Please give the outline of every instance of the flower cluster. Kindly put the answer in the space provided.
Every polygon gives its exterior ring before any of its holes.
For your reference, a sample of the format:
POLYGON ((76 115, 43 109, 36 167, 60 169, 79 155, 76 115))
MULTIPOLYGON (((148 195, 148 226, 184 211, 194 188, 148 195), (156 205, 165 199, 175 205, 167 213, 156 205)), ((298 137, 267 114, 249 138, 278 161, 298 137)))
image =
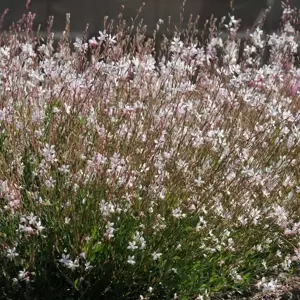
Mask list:
MULTIPOLYGON (((68 25, 55 51, 51 29, 45 45, 37 45, 24 20, 12 27, 9 38, 0 47, 0 162, 1 258, 0 281, 4 283, 2 292, 12 298, 22 298, 24 293, 36 292, 35 287, 47 286, 52 292, 61 283, 64 297, 72 298, 106 294, 107 298, 141 297, 145 299, 156 296, 162 298, 207 299, 217 290, 231 288, 240 291, 250 286, 252 277, 258 282, 257 286, 265 292, 274 292, 281 283, 273 279, 275 274, 292 272, 300 261, 299 238, 300 151, 299 68, 295 59, 298 50, 292 9, 285 8, 281 31, 266 37, 259 26, 243 42, 236 37, 240 22, 232 16, 220 23, 221 33, 213 20, 202 38, 189 28, 162 40, 158 54, 154 56, 155 41, 144 37, 145 28, 139 22, 132 41, 130 27, 126 29, 121 17, 116 27, 111 24, 89 41, 76 40, 73 46, 67 38, 68 25), (265 60, 264 53, 268 48, 269 56, 265 60), (90 49, 91 60, 86 58, 90 49)), ((159 20, 157 31, 164 24, 159 20)))

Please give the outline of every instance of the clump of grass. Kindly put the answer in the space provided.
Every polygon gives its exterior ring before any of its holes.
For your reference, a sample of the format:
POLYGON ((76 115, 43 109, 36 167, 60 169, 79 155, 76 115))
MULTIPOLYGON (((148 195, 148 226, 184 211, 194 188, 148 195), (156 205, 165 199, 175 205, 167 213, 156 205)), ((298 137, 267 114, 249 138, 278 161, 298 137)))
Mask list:
MULTIPOLYGON (((125 25, 120 14, 117 24, 107 25, 99 37, 85 42, 78 39, 72 45, 68 38, 69 22, 55 52, 50 27, 48 38, 44 45, 38 45, 32 31, 32 15, 28 14, 23 20, 1 36, 4 42, 0 49, 0 162, 1 232, 0 265, 1 299, 209 299, 224 293, 244 294, 260 289, 266 292, 280 289, 280 284, 299 266, 299 254, 299 119, 298 70, 292 63, 297 50, 294 10, 286 6, 284 11, 282 31, 265 40, 259 27, 250 35, 239 58, 240 41, 235 37, 241 21, 223 19, 218 28, 214 19, 207 26, 207 34, 199 35, 192 20, 188 28, 163 39, 157 61, 154 57, 155 39, 145 40, 145 27, 139 22, 134 29, 125 25), (270 49, 270 57, 266 64, 261 65, 267 45, 270 49), (91 58, 88 63, 85 56, 90 46, 91 58), (220 39, 225 30, 229 37, 220 39)), ((159 21, 157 28, 164 25, 159 21)))

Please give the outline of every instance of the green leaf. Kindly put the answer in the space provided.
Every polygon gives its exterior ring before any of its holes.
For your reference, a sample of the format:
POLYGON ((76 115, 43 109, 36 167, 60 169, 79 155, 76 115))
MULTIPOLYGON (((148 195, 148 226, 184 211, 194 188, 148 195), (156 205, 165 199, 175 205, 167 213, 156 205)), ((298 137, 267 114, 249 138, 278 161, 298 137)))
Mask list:
POLYGON ((246 273, 243 277, 243 279, 245 283, 249 283, 250 281, 250 273, 246 273))
POLYGON ((78 284, 79 280, 77 278, 74 282, 74 287, 77 291, 78 289, 78 284))
POLYGON ((98 228, 96 227, 94 227, 92 233, 92 239, 97 239, 98 233, 98 228))

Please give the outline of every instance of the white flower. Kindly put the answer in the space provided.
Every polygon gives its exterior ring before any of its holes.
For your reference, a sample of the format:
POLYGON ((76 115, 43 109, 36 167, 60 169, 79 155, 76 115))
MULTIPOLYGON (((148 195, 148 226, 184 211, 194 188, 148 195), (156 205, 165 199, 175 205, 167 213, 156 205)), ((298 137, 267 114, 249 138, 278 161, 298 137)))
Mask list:
POLYGON ((140 249, 142 250, 146 248, 146 242, 144 239, 140 241, 140 249))
POLYGON ((138 246, 136 246, 136 241, 132 241, 134 242, 129 242, 129 246, 126 248, 131 250, 134 251, 136 249, 138 249, 138 246))
POLYGON ((196 178, 194 181, 199 188, 204 182, 201 178, 200 175, 197 180, 196 178))
POLYGON ((115 208, 113 204, 109 202, 107 202, 103 200, 102 199, 99 205, 100 207, 100 211, 102 215, 106 217, 107 216, 111 215, 111 214, 115 213, 115 208))
POLYGON ((153 288, 151 287, 149 287, 148 290, 151 294, 153 292, 153 288))
POLYGON ((76 49, 81 52, 85 52, 86 51, 88 47, 87 43, 83 43, 83 41, 77 37, 76 38, 76 39, 74 43, 73 44, 75 48, 76 49))
POLYGON ((179 244, 176 246, 176 250, 180 250, 182 246, 183 245, 179 244))
POLYGON ((114 237, 114 233, 115 229, 113 228, 114 224, 115 223, 110 222, 109 221, 105 227, 106 227, 106 233, 104 235, 109 239, 113 238, 114 237))
POLYGON ((90 262, 86 262, 88 263, 85 263, 85 271, 89 271, 88 270, 93 268, 94 267, 90 265, 90 262))
POLYGON ((65 174, 69 173, 70 172, 69 167, 70 166, 66 165, 63 164, 62 166, 58 168, 59 171, 65 174))
POLYGON ((71 269, 73 271, 80 266, 79 265, 79 264, 77 259, 76 258, 74 262, 70 260, 68 264, 67 263, 67 268, 71 269))
POLYGON ((252 39, 255 46, 259 48, 263 48, 264 46, 264 44, 261 37, 263 35, 263 31, 261 30, 257 27, 255 31, 251 34, 250 35, 250 36, 252 39))
POLYGON ((67 114, 69 115, 71 112, 71 110, 72 106, 70 105, 66 105, 68 104, 64 103, 64 107, 67 114))
POLYGON ((103 31, 99 31, 99 37, 97 38, 100 42, 105 41, 108 36, 105 30, 102 32, 103 31))
POLYGON ((37 222, 36 221, 37 217, 33 215, 33 213, 30 214, 30 215, 26 217, 29 222, 30 225, 34 224, 33 225, 37 222))
POLYGON ((16 254, 16 249, 14 246, 12 249, 8 248, 7 251, 7 256, 12 262, 12 259, 20 255, 17 253, 16 254))
POLYGON ((204 295, 205 296, 203 296, 199 294, 197 298, 194 299, 196 300, 201 300, 208 299, 209 298, 207 290, 205 290, 204 295))
POLYGON ((58 261, 66 265, 68 265, 70 261, 69 258, 70 257, 69 254, 65 255, 66 254, 62 254, 62 258, 58 261))
POLYGON ((44 149, 42 151, 43 156, 46 161, 46 162, 53 163, 57 162, 55 148, 55 146, 53 145, 50 146, 48 143, 46 143, 44 149))
POLYGON ((175 218, 179 218, 179 219, 187 217, 186 216, 186 214, 182 213, 181 209, 177 208, 178 209, 174 209, 172 213, 175 218))
POLYGON ((54 188, 54 187, 56 180, 53 179, 51 175, 48 180, 47 178, 45 181, 45 186, 48 188, 46 189, 50 189, 54 188))
POLYGON ((35 57, 36 55, 31 44, 29 43, 25 43, 27 44, 23 44, 22 47, 22 52, 26 54, 31 57, 35 57))
POLYGON ((162 255, 162 253, 153 252, 151 255, 152 255, 154 261, 159 259, 162 255))
POLYGON ((234 16, 230 16, 230 24, 233 24, 234 25, 238 23, 239 21, 235 19, 235 17, 234 16))
POLYGON ((116 42, 115 38, 116 40, 116 36, 112 36, 110 34, 108 40, 110 44, 115 44, 116 42))
POLYGON ((25 280, 27 273, 24 268, 21 272, 20 270, 18 274, 18 279, 21 280, 25 280))
POLYGON ((257 287, 260 288, 262 287, 263 292, 276 292, 276 289, 280 286, 277 284, 277 280, 271 280, 270 282, 266 282, 266 278, 264 277, 257 283, 257 287))
POLYGON ((241 275, 237 274, 235 278, 236 281, 241 281, 242 279, 241 275))
POLYGON ((196 226, 196 231, 200 231, 202 228, 206 227, 207 223, 208 222, 204 220, 203 216, 200 216, 199 219, 199 221, 196 226))
POLYGON ((135 243, 140 245, 140 249, 142 250, 146 248, 146 242, 143 236, 141 235, 143 234, 138 231, 137 230, 134 236, 134 241, 135 243))
POLYGON ((137 262, 133 259, 136 257, 132 256, 128 256, 128 258, 127 262, 132 265, 133 265, 137 262))
POLYGON ((41 232, 44 228, 45 230, 45 227, 41 225, 41 221, 39 219, 38 223, 37 221, 35 225, 37 227, 35 228, 39 231, 37 232, 41 232))
POLYGON ((55 113, 59 113, 60 111, 61 110, 57 107, 53 107, 53 108, 52 112, 55 113))

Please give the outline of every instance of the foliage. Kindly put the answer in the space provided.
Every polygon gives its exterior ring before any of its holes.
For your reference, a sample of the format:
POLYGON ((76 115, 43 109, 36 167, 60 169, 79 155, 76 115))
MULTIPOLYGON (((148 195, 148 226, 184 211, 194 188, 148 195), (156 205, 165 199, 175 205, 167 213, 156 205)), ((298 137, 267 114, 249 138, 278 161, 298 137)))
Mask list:
POLYGON ((89 41, 77 39, 73 45, 68 38, 69 22, 56 51, 50 25, 48 40, 38 46, 31 27, 33 15, 29 14, 0 37, 4 42, 0 49, 0 165, 0 242, 0 265, 1 299, 208 299, 222 293, 245 293, 259 288, 266 292, 278 289, 282 280, 296 269, 300 259, 299 238, 299 160, 299 72, 293 61, 298 49, 295 31, 295 10, 285 6, 282 31, 264 40, 261 28, 256 28, 243 43, 236 37, 240 22, 232 16, 218 24, 212 19, 202 36, 196 31, 197 20, 187 28, 163 39, 158 53, 154 56, 155 39, 163 23, 160 19, 153 39, 145 40, 145 29, 140 22, 126 28, 120 15, 117 23, 107 23, 105 30, 89 41), (270 48, 268 61, 264 63, 264 50, 270 48), (91 54, 87 62, 87 50, 91 54))

